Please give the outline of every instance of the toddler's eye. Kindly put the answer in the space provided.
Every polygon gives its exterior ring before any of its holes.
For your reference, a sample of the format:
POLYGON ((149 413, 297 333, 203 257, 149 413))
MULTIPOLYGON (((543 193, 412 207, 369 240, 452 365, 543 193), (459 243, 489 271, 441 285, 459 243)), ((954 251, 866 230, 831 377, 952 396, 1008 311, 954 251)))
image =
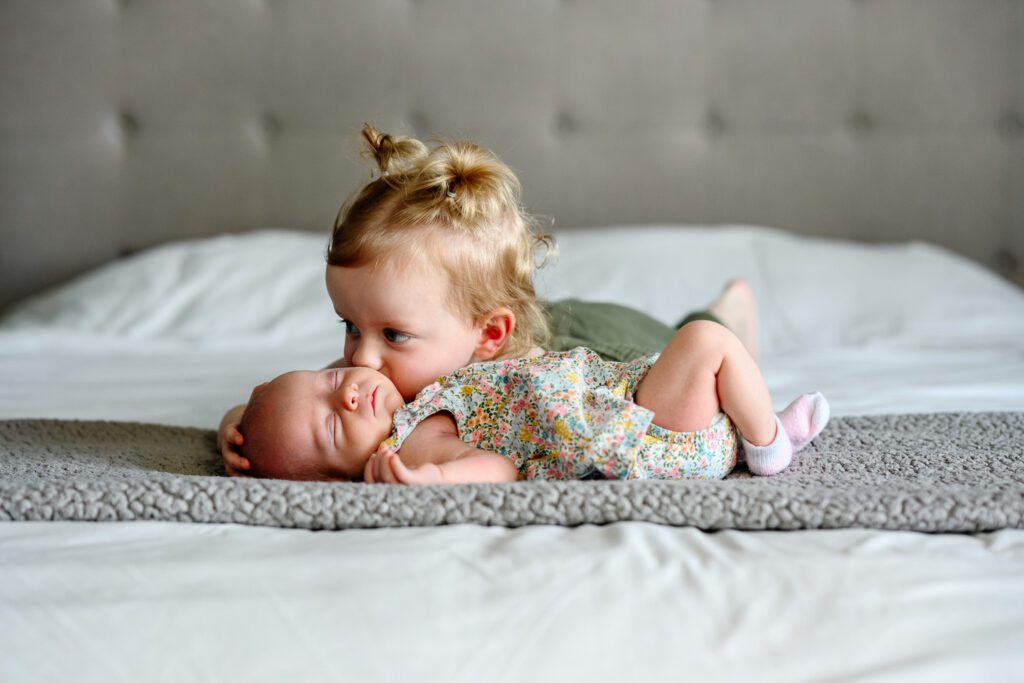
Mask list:
POLYGON ((343 324, 345 328, 346 335, 357 335, 359 332, 358 328, 351 322, 347 320, 343 319, 339 319, 339 323, 343 324))
POLYGON ((410 336, 389 328, 384 330, 384 336, 387 341, 391 343, 401 344, 409 340, 410 336))

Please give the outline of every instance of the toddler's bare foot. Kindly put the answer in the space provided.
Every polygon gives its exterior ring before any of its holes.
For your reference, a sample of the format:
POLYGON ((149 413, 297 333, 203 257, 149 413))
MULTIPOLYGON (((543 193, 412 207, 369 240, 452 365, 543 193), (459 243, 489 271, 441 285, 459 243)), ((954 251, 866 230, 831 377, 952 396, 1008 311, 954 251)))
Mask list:
POLYGON ((727 282, 721 294, 709 305, 708 310, 720 320, 738 337, 755 361, 759 360, 760 347, 759 342, 759 320, 756 300, 752 289, 747 281, 737 278, 727 282))

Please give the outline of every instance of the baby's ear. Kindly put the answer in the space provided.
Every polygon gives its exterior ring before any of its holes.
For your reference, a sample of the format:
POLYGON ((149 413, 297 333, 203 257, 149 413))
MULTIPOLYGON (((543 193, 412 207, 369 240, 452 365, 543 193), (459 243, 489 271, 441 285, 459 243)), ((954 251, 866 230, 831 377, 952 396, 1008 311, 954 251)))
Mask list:
POLYGON ((512 310, 506 307, 498 307, 483 316, 480 323, 478 343, 474 355, 477 360, 489 360, 495 357, 501 350, 515 328, 516 322, 515 315, 512 310))
POLYGON ((252 391, 250 397, 250 402, 256 398, 260 392, 268 386, 269 382, 263 382, 255 387, 252 391))

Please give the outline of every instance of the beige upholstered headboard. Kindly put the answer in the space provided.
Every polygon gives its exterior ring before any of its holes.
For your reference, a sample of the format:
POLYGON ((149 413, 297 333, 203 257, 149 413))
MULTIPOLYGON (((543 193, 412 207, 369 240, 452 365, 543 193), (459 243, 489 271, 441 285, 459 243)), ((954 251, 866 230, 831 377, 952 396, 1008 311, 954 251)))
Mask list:
POLYGON ((1019 278, 1024 260, 1024 3, 1019 0, 549 0, 335 0, 0 0, 0 305, 129 251, 165 240, 271 226, 327 230, 342 199, 369 171, 357 157, 356 134, 364 120, 395 131, 470 137, 494 149, 520 173, 529 207, 564 226, 645 222, 749 222, 816 234, 878 240, 930 239, 1019 278))

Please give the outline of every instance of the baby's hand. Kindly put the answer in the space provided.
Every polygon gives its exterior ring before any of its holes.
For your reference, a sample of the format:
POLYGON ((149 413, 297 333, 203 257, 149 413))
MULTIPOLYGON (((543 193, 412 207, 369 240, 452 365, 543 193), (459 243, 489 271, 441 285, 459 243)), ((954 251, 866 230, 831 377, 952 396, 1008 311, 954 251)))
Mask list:
POLYGON ((441 469, 435 464, 429 463, 421 465, 415 468, 409 468, 401 460, 396 449, 392 448, 387 448, 382 444, 374 454, 369 459, 364 469, 364 481, 368 483, 386 483, 416 485, 424 485, 438 483, 442 481, 441 469))
POLYGON ((247 458, 241 455, 238 449, 244 445, 244 438, 238 428, 241 411, 240 407, 243 411, 245 406, 239 406, 229 411, 222 420, 218 434, 217 444, 223 459, 226 473, 230 476, 246 476, 251 466, 247 458))
POLYGON ((248 476, 248 471, 251 466, 249 460, 240 454, 237 449, 244 445, 244 438, 237 428, 237 424, 230 424, 218 435, 218 443, 224 464, 226 473, 230 476, 248 476))

